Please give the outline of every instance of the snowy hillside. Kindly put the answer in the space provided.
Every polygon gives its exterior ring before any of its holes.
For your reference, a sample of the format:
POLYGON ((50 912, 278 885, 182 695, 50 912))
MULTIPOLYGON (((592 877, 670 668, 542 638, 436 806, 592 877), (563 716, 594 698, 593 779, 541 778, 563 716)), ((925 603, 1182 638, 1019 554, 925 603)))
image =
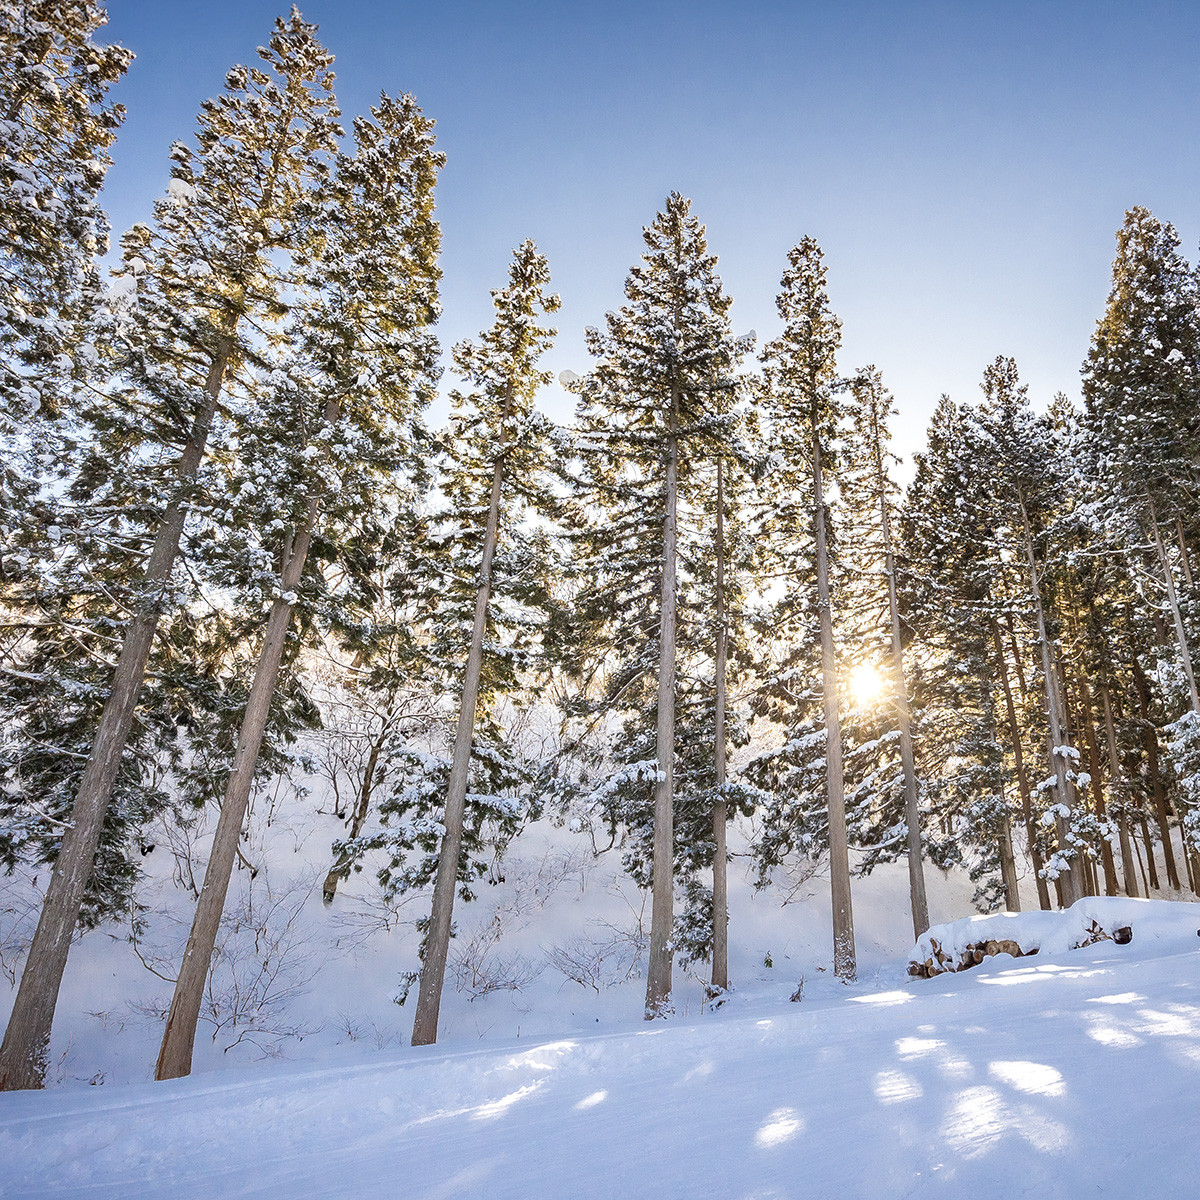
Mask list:
POLYGON ((321 1067, 279 1066, 166 1083, 0 1096, 0 1193, 7 1197, 67 1196, 489 1197, 771 1197, 1061 1197, 1122 1196, 1195 1194, 1193 1123, 1178 1119, 1200 1076, 1200 955, 1196 951, 1197 905, 1179 905, 1124 947, 1108 942, 1054 956, 993 959, 972 971, 886 988, 821 989, 794 1005, 767 989, 710 1013, 651 1027, 533 1041, 502 1040, 484 1049, 401 1049, 321 1067))
MULTIPOLYGON (((321 886, 331 862, 330 846, 345 828, 315 793, 258 798, 242 850, 248 864, 235 874, 196 1045, 196 1073, 282 1059, 296 1064, 367 1056, 409 1045, 416 991, 397 1004, 418 964, 416 922, 429 914, 428 891, 387 904, 369 869, 340 885, 332 905, 322 904, 321 886)), ((459 905, 440 1025, 440 1044, 455 1049, 533 1037, 554 1038, 643 1026, 645 952, 650 922, 649 900, 622 871, 619 846, 597 856, 587 835, 541 823, 524 831, 470 904, 459 905)), ((73 950, 55 1018, 49 1087, 140 1082, 152 1079, 164 1016, 195 903, 188 882, 202 878, 212 819, 187 834, 161 825, 143 865, 151 874, 136 896, 141 912, 135 941, 129 923, 107 925, 82 937, 73 950)), ((732 1007, 753 999, 786 1004, 803 978, 806 999, 834 989, 828 875, 781 874, 767 891, 755 892, 748 860, 734 858, 730 873, 732 1007)), ((912 935, 905 865, 883 866, 854 886, 860 989, 877 989, 903 982, 912 935)), ((35 890, 7 880, 0 926, 5 962, 14 962, 36 916, 35 890)), ((929 871, 932 918, 942 922, 970 914, 972 886, 963 874, 929 871)), ((699 1017, 703 1004, 703 963, 691 971, 676 969, 674 996, 678 1018, 699 1017)), ((10 977, 0 985, 0 1020, 6 1019, 14 991, 10 977)))

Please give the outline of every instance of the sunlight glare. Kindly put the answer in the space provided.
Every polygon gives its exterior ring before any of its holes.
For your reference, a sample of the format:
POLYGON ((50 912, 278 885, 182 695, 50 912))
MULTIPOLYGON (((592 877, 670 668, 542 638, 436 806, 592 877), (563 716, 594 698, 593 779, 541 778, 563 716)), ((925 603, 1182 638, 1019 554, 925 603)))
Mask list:
POLYGON ((772 1147, 792 1139, 804 1130, 805 1124, 803 1117, 792 1108, 780 1108, 771 1113, 766 1122, 756 1133, 755 1141, 758 1146, 764 1148, 772 1147))
POLYGON ((878 667, 869 663, 862 663, 853 670, 850 677, 850 689, 855 703, 863 707, 874 705, 882 698, 885 688, 885 679, 878 667))

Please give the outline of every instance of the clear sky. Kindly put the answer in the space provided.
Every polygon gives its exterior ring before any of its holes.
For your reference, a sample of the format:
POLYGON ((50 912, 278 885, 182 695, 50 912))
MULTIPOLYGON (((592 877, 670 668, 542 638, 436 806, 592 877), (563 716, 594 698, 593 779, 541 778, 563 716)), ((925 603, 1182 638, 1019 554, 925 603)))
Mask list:
MULTIPOLYGON (((1078 370, 1107 292, 1114 234, 1127 207, 1141 203, 1178 227, 1191 260, 1200 234, 1200 4, 1193 0, 868 0, 722 3, 660 0, 309 0, 300 7, 336 56, 339 101, 347 120, 385 91, 412 91, 436 126, 448 163, 439 186, 444 272, 442 337, 445 346, 491 323, 489 288, 503 284, 512 247, 532 236, 547 255, 564 304, 551 369, 587 369, 582 331, 620 303, 623 278, 642 250, 641 232, 673 188, 689 196, 719 258, 738 333, 775 334, 774 298, 788 247, 811 233, 825 250, 831 300, 844 323, 843 370, 874 361, 898 399, 897 449, 916 450, 939 393, 974 401, 983 367, 999 353, 1013 355, 1039 402, 1060 390, 1078 396, 1078 370)), ((167 147, 191 132, 200 101, 218 92, 229 66, 250 60, 286 4, 278 0, 109 0, 109 36, 139 55, 116 94, 129 109, 105 195, 116 233, 146 216, 168 177, 167 147)), ((544 404, 560 420, 572 410, 556 384, 544 404)))

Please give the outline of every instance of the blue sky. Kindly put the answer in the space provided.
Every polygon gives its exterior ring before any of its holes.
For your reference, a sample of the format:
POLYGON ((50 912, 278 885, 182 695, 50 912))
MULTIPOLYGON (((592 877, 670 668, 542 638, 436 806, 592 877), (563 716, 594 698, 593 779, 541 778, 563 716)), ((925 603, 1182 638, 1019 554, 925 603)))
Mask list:
MULTIPOLYGON (((898 399, 897 449, 917 449, 939 393, 973 401, 984 366, 998 353, 1014 355, 1036 399, 1078 394, 1078 369, 1107 291, 1114 233, 1127 207, 1141 202, 1176 225, 1193 260, 1200 231, 1200 75, 1195 68, 1200 3, 1096 0, 772 3, 570 2, 308 0, 301 9, 337 57, 338 96, 347 119, 385 91, 412 91, 437 128, 448 162, 438 190, 444 249, 443 340, 446 346, 490 323, 489 288, 503 284, 511 249, 528 235, 546 252, 564 304, 551 369, 587 369, 582 331, 620 303, 622 281, 641 250, 641 232, 673 188, 690 196, 720 261, 738 332, 775 333, 774 297, 788 247, 809 233, 825 248, 833 306, 845 322, 844 370, 874 361, 898 399)), ((139 54, 117 95, 130 111, 114 152, 106 200, 116 232, 147 216, 168 175, 167 147, 191 132, 199 102, 218 91, 229 65, 251 60, 284 4, 259 0, 110 0, 108 36, 139 54)), ((569 399, 554 387, 545 405, 559 419, 570 413, 569 399)))

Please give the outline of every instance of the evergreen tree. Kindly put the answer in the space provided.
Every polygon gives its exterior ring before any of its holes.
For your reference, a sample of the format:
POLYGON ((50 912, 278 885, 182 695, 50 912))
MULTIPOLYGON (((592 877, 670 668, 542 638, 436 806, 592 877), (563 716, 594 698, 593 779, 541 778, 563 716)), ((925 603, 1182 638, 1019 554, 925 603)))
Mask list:
MULTIPOLYGON (((834 940, 834 968, 839 979, 852 980, 856 974, 839 709, 839 680, 833 630, 829 507, 826 497, 827 480, 837 439, 839 411, 835 356, 841 340, 841 324, 830 308, 826 288, 826 270, 819 245, 810 236, 790 251, 776 306, 785 324, 782 334, 767 345, 763 356, 765 397, 770 420, 771 467, 766 480, 772 511, 763 531, 776 565, 771 573, 792 593, 803 590, 809 567, 805 561, 811 546, 815 569, 815 614, 821 646, 821 685, 834 940)), ((786 597, 783 605, 791 611, 781 624, 788 635, 797 635, 795 596, 786 597)))
POLYGON ((306 217, 318 242, 302 268, 306 295, 294 309, 296 353, 268 378, 240 448, 235 488, 260 512, 266 562, 280 565, 270 572, 270 605, 202 890, 172 999, 155 1078, 173 1078, 189 1074, 197 1019, 251 789, 296 605, 301 597, 310 547, 319 532, 341 567, 338 606, 345 609, 356 578, 354 563, 370 533, 363 528, 396 472, 418 476, 427 445, 418 416, 433 394, 437 345, 429 329, 437 315, 439 229, 433 218, 433 190, 443 157, 434 151, 432 125, 407 95, 395 101, 385 96, 367 119, 354 121, 355 154, 339 154, 333 176, 311 201, 306 217))
POLYGON ((1179 237, 1172 226, 1159 221, 1145 207, 1130 208, 1118 236, 1112 284, 1104 317, 1098 322, 1082 373, 1089 425, 1101 451, 1099 466, 1125 504, 1140 516, 1155 548, 1179 645, 1180 661, 1187 683, 1190 706, 1200 721, 1200 697, 1195 680, 1193 661, 1173 572, 1162 534, 1162 524, 1194 522, 1198 510, 1194 499, 1200 448, 1200 427, 1193 417, 1200 397, 1200 283, 1179 252, 1179 237))
POLYGON ((70 431, 75 394, 98 377, 94 324, 103 293, 96 264, 108 248, 109 225, 98 198, 110 161, 107 153, 125 112, 107 99, 108 88, 122 76, 133 57, 125 48, 97 44, 95 37, 107 20, 103 8, 86 0, 25 0, 0 7, 0 288, 0 547, 0 603, 8 604, 25 571, 13 551, 37 548, 45 525, 57 523, 49 513, 52 498, 41 491, 58 462, 57 448, 70 431))
POLYGON ((1051 639, 1050 613, 1043 592, 1047 535, 1061 503, 1057 447, 1050 422, 1031 413, 1025 385, 1020 384, 1014 360, 999 357, 985 371, 981 386, 986 400, 973 417, 973 428, 981 439, 988 484, 997 504, 996 526, 1011 531, 1013 558, 1023 560, 1040 656, 1055 797, 1053 808, 1059 839, 1058 852, 1050 867, 1062 881, 1064 903, 1070 905, 1084 893, 1070 823, 1075 804, 1077 749, 1072 745, 1056 645, 1051 639))
POLYGON ((922 862, 920 803, 911 722, 893 531, 895 500, 898 489, 887 474, 891 463, 897 461, 890 451, 889 422, 895 411, 890 393, 884 387, 879 372, 870 366, 858 372, 849 383, 848 428, 845 441, 847 464, 840 481, 841 499, 848 513, 852 554, 860 565, 864 595, 860 601, 869 630, 879 609, 886 608, 892 696, 899 742, 912 916, 916 938, 928 929, 929 920, 922 862), (881 592, 886 592, 886 604, 881 604, 881 592))
MULTIPOLYGON (((0 306, 0 612, 4 616, 0 655, 0 699, 7 734, 0 741, 0 862, 10 870, 20 861, 52 861, 69 808, 66 783, 78 772, 64 769, 64 760, 86 754, 90 732, 88 695, 103 677, 107 640, 97 621, 110 611, 97 597, 116 583, 111 572, 89 589, 75 562, 73 506, 61 486, 82 433, 78 410, 103 375, 96 340, 103 296, 96 263, 108 247, 108 220, 97 199, 110 162, 107 152, 125 112, 106 97, 133 57, 127 50, 94 42, 107 17, 97 4, 56 2, 9 4, 0 9, 0 306)), ((101 848, 104 881, 90 887, 84 897, 83 917, 89 924, 127 901, 125 885, 135 870, 111 837, 101 848)), ((154 806, 154 788, 138 794, 137 768, 127 771, 122 799, 130 812, 154 806)), ((162 731, 156 728, 145 740, 154 744, 162 731)))
MULTIPOLYGON (((1038 871, 1043 865, 1033 790, 1024 763, 1024 701, 1014 702, 1000 631, 1011 614, 998 547, 993 479, 970 417, 943 395, 929 428, 927 449, 916 455, 916 472, 907 493, 902 522, 902 541, 909 594, 906 607, 913 622, 919 666, 921 741, 931 807, 941 820, 943 835, 929 850, 940 866, 963 861, 977 885, 976 904, 988 908, 1003 894, 1007 908, 1019 905, 1006 788, 1014 782, 1021 798, 1031 856, 1038 871), (995 683, 1004 685, 1014 771, 1005 774, 995 683)), ((1049 908, 1045 880, 1039 880, 1039 896, 1049 908)), ((1015 665, 1022 682, 1025 678, 1019 657, 1015 665)))
POLYGON ((281 274, 301 235, 295 208, 323 167, 336 130, 329 56, 315 39, 315 30, 294 12, 288 21, 279 20, 262 58, 269 70, 238 67, 227 76, 225 94, 202 108, 196 151, 176 142, 173 173, 167 196, 156 205, 154 226, 136 226, 124 240, 118 318, 110 335, 128 388, 105 396, 84 415, 94 432, 96 451, 85 461, 76 484, 94 508, 132 514, 134 529, 155 531, 141 539, 147 556, 124 629, 121 652, 57 858, 0 1056, 0 1088, 40 1086, 58 989, 128 736, 161 612, 171 604, 172 577, 198 474, 222 393, 241 363, 254 360, 265 322, 282 312, 281 274))
MULTIPOLYGON (((580 385, 580 449, 583 477, 579 570, 585 581, 577 603, 587 639, 585 658, 591 663, 584 700, 594 719, 625 717, 612 754, 616 767, 592 796, 613 823, 623 822, 633 834, 634 847, 626 859, 638 880, 652 885, 652 916, 645 1014, 648 1020, 669 1013, 673 958, 677 716, 679 699, 678 626, 681 590, 691 582, 681 575, 681 504, 698 495, 700 466, 712 459, 714 446, 728 443, 731 425, 727 401, 732 373, 746 347, 732 337, 727 316, 729 307, 701 226, 684 197, 673 192, 653 223, 644 229, 645 253, 625 281, 626 304, 607 315, 605 330, 588 330, 588 348, 598 361, 580 385)), ((703 804, 703 823, 711 825, 712 799, 703 804)), ((708 721, 704 744, 711 744, 713 724, 708 721)))
POLYGON ((451 508, 451 570, 443 585, 448 603, 436 641, 461 664, 458 716, 449 773, 445 783, 441 838, 412 1039, 414 1046, 435 1043, 452 923, 454 896, 463 872, 464 824, 473 757, 491 769, 491 786, 485 793, 500 810, 512 807, 504 786, 516 782, 502 752, 477 727, 481 708, 486 719, 497 696, 514 689, 536 635, 537 613, 547 607, 545 535, 523 529, 526 518, 552 513, 557 506, 547 484, 554 448, 551 427, 532 405, 537 392, 550 378, 536 365, 557 332, 538 323, 540 315, 558 311, 559 298, 545 291, 550 279, 548 263, 530 240, 515 250, 507 287, 493 291, 496 320, 477 342, 465 341, 454 348, 455 369, 476 391, 454 394, 450 468, 442 484, 451 508), (470 643, 461 644, 470 605, 470 643))

